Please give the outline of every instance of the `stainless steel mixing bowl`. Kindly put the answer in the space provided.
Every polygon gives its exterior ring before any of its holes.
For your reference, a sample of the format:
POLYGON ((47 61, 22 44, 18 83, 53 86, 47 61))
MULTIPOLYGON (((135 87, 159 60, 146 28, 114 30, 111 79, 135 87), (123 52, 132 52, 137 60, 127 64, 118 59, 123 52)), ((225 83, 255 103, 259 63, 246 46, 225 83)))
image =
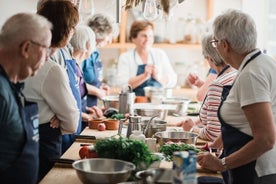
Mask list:
POLYGON ((190 144, 196 144, 197 139, 198 135, 198 134, 193 133, 184 131, 161 131, 163 132, 158 132, 154 134, 157 139, 157 142, 161 145, 162 145, 167 142, 176 142, 174 143, 180 142, 190 144))
POLYGON ((131 174, 135 169, 136 168, 134 164, 132 163, 121 160, 114 159, 100 158, 95 158, 91 159, 86 159, 75 161, 72 165, 73 167, 76 171, 78 176, 83 183, 108 184, 110 184, 123 182, 127 181, 131 174))

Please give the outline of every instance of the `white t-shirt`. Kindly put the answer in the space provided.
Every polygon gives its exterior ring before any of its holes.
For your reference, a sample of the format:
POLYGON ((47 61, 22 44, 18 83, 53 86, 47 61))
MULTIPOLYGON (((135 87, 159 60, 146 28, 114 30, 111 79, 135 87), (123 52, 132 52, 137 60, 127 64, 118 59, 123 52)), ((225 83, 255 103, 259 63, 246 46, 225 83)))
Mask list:
MULTIPOLYGON (((127 86, 128 82, 129 79, 136 76, 138 68, 138 65, 142 65, 143 63, 141 59, 135 50, 136 49, 132 49, 122 54, 121 54, 119 58, 118 64, 117 77, 118 86, 122 88, 126 86, 127 86)), ((148 57, 148 59, 147 63, 156 65, 158 68, 158 73, 162 76, 160 77, 165 77, 169 79, 166 85, 161 87, 168 88, 176 87, 175 86, 177 82, 177 76, 170 62, 168 57, 164 51, 160 49, 155 48, 151 48, 150 53, 150 57, 148 57)))
MULTIPOLYGON (((240 130, 240 131, 252 136, 252 132, 249 124, 242 108, 244 106, 260 102, 270 102, 272 107, 273 116, 276 121, 276 73, 275 75, 276 67, 276 62, 270 57, 264 54, 260 55, 253 60, 243 69, 242 68, 247 60, 253 55, 259 51, 259 49, 247 55, 244 59, 238 71, 238 74, 233 86, 227 98, 223 104, 221 108, 221 115, 223 120, 228 124, 240 130)), ((273 149, 265 153, 257 159, 256 165, 256 169, 258 176, 262 176, 276 173, 276 145, 273 149)), ((264 124, 265 127, 265 122, 259 122, 264 124)))

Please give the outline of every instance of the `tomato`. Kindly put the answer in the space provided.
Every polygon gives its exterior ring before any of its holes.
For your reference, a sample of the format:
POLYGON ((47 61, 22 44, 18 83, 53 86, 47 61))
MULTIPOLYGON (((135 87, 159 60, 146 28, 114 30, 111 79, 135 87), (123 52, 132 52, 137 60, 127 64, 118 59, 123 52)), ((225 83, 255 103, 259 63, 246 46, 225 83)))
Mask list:
POLYGON ((98 130, 100 131, 104 131, 106 129, 106 125, 103 123, 99 123, 97 127, 98 130))
POLYGON ((79 155, 81 159, 87 158, 88 154, 89 154, 89 150, 87 146, 82 146, 79 151, 79 155))

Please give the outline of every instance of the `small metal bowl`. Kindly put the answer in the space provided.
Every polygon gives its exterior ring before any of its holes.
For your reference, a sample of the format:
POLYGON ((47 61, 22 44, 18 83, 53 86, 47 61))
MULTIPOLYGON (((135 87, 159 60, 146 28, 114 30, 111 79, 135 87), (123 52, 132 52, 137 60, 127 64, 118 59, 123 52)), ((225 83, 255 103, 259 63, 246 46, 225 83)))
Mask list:
POLYGON ((163 120, 165 120, 167 116, 168 112, 168 110, 164 109, 135 109, 135 113, 140 116, 148 117, 152 117, 158 115, 159 118, 163 120))
POLYGON ((102 98, 103 104, 105 108, 105 109, 112 108, 119 109, 119 96, 117 95, 113 95, 115 96, 106 96, 102 98))
POLYGON ((188 144, 196 144, 197 139, 198 135, 198 134, 193 133, 184 131, 161 131, 163 132, 158 132, 153 135, 157 138, 157 142, 161 145, 168 142, 176 142, 174 143, 180 142, 188 144))
POLYGON ((114 159, 100 158, 95 158, 91 159, 86 159, 75 161, 72 165, 74 169, 75 169, 80 180, 84 183, 106 184, 110 184, 124 182, 128 180, 131 175, 132 171, 136 169, 135 165, 132 163, 121 160, 114 159))

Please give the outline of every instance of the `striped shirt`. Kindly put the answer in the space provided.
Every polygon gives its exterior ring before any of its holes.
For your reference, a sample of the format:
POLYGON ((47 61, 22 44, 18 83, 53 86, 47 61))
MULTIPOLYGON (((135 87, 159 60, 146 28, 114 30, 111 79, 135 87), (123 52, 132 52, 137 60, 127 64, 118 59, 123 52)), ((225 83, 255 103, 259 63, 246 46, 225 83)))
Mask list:
POLYGON ((230 67, 220 75, 212 82, 208 88, 208 90, 204 101, 200 110, 200 114, 199 115, 201 123, 201 127, 199 131, 199 137, 203 139, 213 141, 220 135, 221 131, 221 125, 218 118, 217 114, 219 106, 221 102, 221 96, 223 88, 223 86, 228 85, 232 85, 233 82, 236 76, 237 72, 236 70, 230 67))

